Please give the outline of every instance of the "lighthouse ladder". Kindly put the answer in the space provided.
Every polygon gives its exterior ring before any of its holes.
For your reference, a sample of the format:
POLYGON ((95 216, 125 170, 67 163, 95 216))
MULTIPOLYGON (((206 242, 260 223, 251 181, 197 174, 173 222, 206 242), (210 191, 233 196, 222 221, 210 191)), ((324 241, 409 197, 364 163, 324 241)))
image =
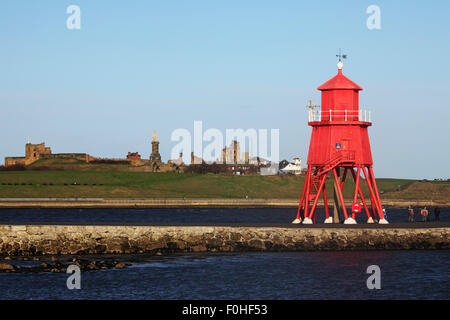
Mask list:
POLYGON ((329 160, 321 167, 319 169, 317 173, 317 176, 320 176, 328 172, 333 169, 340 164, 344 159, 342 158, 344 158, 342 154, 337 154, 339 155, 329 160))

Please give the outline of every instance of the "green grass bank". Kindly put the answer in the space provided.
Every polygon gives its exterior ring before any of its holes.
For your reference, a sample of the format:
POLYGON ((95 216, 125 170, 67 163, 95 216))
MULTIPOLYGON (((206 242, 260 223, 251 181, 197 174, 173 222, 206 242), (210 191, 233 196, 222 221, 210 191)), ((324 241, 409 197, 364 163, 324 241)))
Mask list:
MULTIPOLYGON (((279 176, 240 176, 207 174, 203 175, 182 173, 154 173, 110 171, 73 171, 69 170, 59 171, 38 171, 27 170, 23 171, 0 171, 0 198, 93 198, 116 199, 153 199, 164 198, 241 199, 246 197, 261 199, 299 199, 305 177, 287 175, 279 176)), ((423 181, 400 179, 376 179, 382 198, 387 199, 422 200, 446 201, 450 200, 450 182, 444 181, 423 181)), ((354 184, 351 178, 346 181, 344 196, 351 197, 353 193, 354 184)), ((367 188, 363 180, 363 192, 367 194, 367 188)), ((330 178, 327 186, 330 191, 332 187, 330 178)))

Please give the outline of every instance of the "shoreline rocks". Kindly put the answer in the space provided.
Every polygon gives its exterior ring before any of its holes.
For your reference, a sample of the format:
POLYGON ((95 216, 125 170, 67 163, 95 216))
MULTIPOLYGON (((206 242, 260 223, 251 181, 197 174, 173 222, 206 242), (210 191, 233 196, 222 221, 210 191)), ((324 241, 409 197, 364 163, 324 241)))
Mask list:
POLYGON ((14 266, 8 263, 0 263, 0 272, 4 271, 13 270, 14 270, 14 266))
POLYGON ((50 263, 42 262, 40 265, 24 266, 16 263, 21 260, 25 261, 22 256, 22 259, 17 259, 14 264, 10 263, 0 262, 0 273, 39 273, 43 272, 58 273, 66 273, 67 268, 71 265, 75 265, 79 266, 81 271, 107 270, 116 268, 117 269, 123 269, 131 265, 130 263, 119 262, 115 260, 109 261, 102 260, 100 261, 83 259, 79 259, 75 258, 72 262, 69 261, 65 262, 61 262, 55 259, 51 259, 55 263, 50 263))

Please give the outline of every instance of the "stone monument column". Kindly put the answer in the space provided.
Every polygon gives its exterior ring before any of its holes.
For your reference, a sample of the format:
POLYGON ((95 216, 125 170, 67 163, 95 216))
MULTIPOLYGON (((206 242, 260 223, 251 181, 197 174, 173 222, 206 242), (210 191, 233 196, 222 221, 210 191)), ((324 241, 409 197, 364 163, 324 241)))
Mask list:
POLYGON ((153 163, 157 163, 157 164, 161 163, 161 157, 159 151, 159 142, 157 136, 156 130, 154 130, 153 133, 152 148, 152 152, 150 156, 150 161, 153 163))

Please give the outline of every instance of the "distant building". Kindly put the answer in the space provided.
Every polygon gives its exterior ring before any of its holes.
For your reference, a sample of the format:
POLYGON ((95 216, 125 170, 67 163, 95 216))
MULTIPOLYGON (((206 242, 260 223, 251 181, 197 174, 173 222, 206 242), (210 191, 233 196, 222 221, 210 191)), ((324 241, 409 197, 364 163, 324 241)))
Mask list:
POLYGON ((169 160, 168 162, 169 164, 173 164, 177 166, 181 166, 184 165, 183 157, 183 153, 181 152, 179 155, 178 159, 169 160))
POLYGON ((223 149, 222 152, 222 159, 221 159, 223 164, 249 164, 250 159, 249 158, 249 153, 245 152, 241 155, 239 142, 235 140, 233 140, 230 145, 230 146, 223 149))
POLYGON ((205 161, 203 159, 194 155, 194 152, 191 152, 191 159, 190 164, 201 164, 205 161))
POLYGON ((294 161, 288 164, 288 165, 281 169, 280 170, 280 171, 285 172, 290 172, 296 175, 300 175, 302 172, 302 166, 301 159, 297 157, 292 160, 294 161))
POLYGON ((243 155, 243 160, 245 164, 249 164, 250 161, 249 152, 244 152, 243 155))
POLYGON ((141 159, 141 155, 137 152, 131 153, 132 152, 128 152, 127 157, 125 158, 135 160, 139 160, 141 159))
POLYGON ((249 159, 249 163, 256 166, 267 166, 271 164, 271 162, 270 161, 260 157, 251 157, 253 158, 249 159))
POLYGON ((230 145, 230 146, 223 149, 222 152, 222 163, 227 164, 235 164, 240 163, 240 149, 239 142, 235 140, 233 140, 230 145))
POLYGON ((85 153, 63 153, 53 154, 50 147, 46 147, 44 142, 39 144, 35 144, 27 143, 25 146, 25 157, 5 157, 5 167, 17 165, 23 166, 27 166, 41 159, 69 159, 83 161, 88 162, 94 159, 96 159, 85 153))

